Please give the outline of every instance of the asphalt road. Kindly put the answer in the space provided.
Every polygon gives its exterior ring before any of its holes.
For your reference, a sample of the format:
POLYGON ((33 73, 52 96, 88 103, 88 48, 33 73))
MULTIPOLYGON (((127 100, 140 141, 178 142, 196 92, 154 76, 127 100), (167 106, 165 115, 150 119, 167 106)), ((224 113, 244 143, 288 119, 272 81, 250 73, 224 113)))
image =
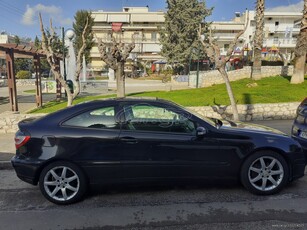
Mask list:
POLYGON ((0 228, 8 230, 29 229, 159 229, 307 229, 307 176, 288 185, 281 193, 271 196, 260 196, 252 195, 239 185, 207 185, 188 187, 132 188, 110 188, 104 191, 95 190, 88 195, 84 201, 68 206, 58 206, 48 202, 40 193, 38 188, 22 182, 16 178, 13 170, 2 170, 0 176, 0 228))

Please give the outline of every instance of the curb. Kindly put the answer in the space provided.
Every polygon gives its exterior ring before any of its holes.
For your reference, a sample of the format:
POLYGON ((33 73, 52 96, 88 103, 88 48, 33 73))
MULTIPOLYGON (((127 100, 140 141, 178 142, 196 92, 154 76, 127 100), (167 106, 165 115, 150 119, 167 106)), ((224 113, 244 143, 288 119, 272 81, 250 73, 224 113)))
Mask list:
POLYGON ((13 167, 10 161, 0 161, 0 170, 12 170, 13 168, 13 167))

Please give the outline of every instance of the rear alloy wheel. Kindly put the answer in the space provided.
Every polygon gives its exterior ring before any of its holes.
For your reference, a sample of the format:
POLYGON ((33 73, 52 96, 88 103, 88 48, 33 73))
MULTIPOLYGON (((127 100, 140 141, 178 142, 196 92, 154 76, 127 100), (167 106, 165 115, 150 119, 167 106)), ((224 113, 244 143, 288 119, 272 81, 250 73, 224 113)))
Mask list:
POLYGON ((269 151, 265 151, 263 152, 259 152, 252 155, 245 161, 242 167, 241 174, 241 180, 243 185, 251 192, 255 194, 268 195, 276 193, 280 191, 285 185, 288 181, 289 177, 289 171, 288 166, 284 158, 277 153, 269 151))
POLYGON ((83 196, 86 190, 86 181, 84 175, 80 169, 75 165, 71 163, 67 162, 56 162, 51 164, 44 168, 40 176, 39 183, 40 189, 43 195, 50 201, 57 204, 68 204, 76 202, 80 200, 83 196))

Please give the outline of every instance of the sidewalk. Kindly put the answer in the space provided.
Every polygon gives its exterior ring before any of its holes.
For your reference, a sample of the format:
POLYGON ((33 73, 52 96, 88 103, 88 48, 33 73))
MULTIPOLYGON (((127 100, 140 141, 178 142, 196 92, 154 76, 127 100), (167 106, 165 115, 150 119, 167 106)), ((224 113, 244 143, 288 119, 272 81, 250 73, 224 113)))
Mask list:
POLYGON ((0 134, 0 170, 3 169, 11 169, 12 167, 10 161, 11 159, 15 154, 14 138, 15 134, 11 134, 0 134))

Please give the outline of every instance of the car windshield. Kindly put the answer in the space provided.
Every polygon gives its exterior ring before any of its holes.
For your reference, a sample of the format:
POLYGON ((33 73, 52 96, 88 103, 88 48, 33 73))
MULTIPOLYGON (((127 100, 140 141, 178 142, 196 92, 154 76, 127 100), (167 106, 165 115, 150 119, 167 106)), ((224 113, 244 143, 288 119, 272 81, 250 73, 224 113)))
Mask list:
POLYGON ((211 118, 204 116, 197 112, 187 108, 183 108, 186 110, 202 120, 203 120, 207 123, 216 128, 220 128, 222 125, 224 123, 220 120, 215 118, 211 118))

